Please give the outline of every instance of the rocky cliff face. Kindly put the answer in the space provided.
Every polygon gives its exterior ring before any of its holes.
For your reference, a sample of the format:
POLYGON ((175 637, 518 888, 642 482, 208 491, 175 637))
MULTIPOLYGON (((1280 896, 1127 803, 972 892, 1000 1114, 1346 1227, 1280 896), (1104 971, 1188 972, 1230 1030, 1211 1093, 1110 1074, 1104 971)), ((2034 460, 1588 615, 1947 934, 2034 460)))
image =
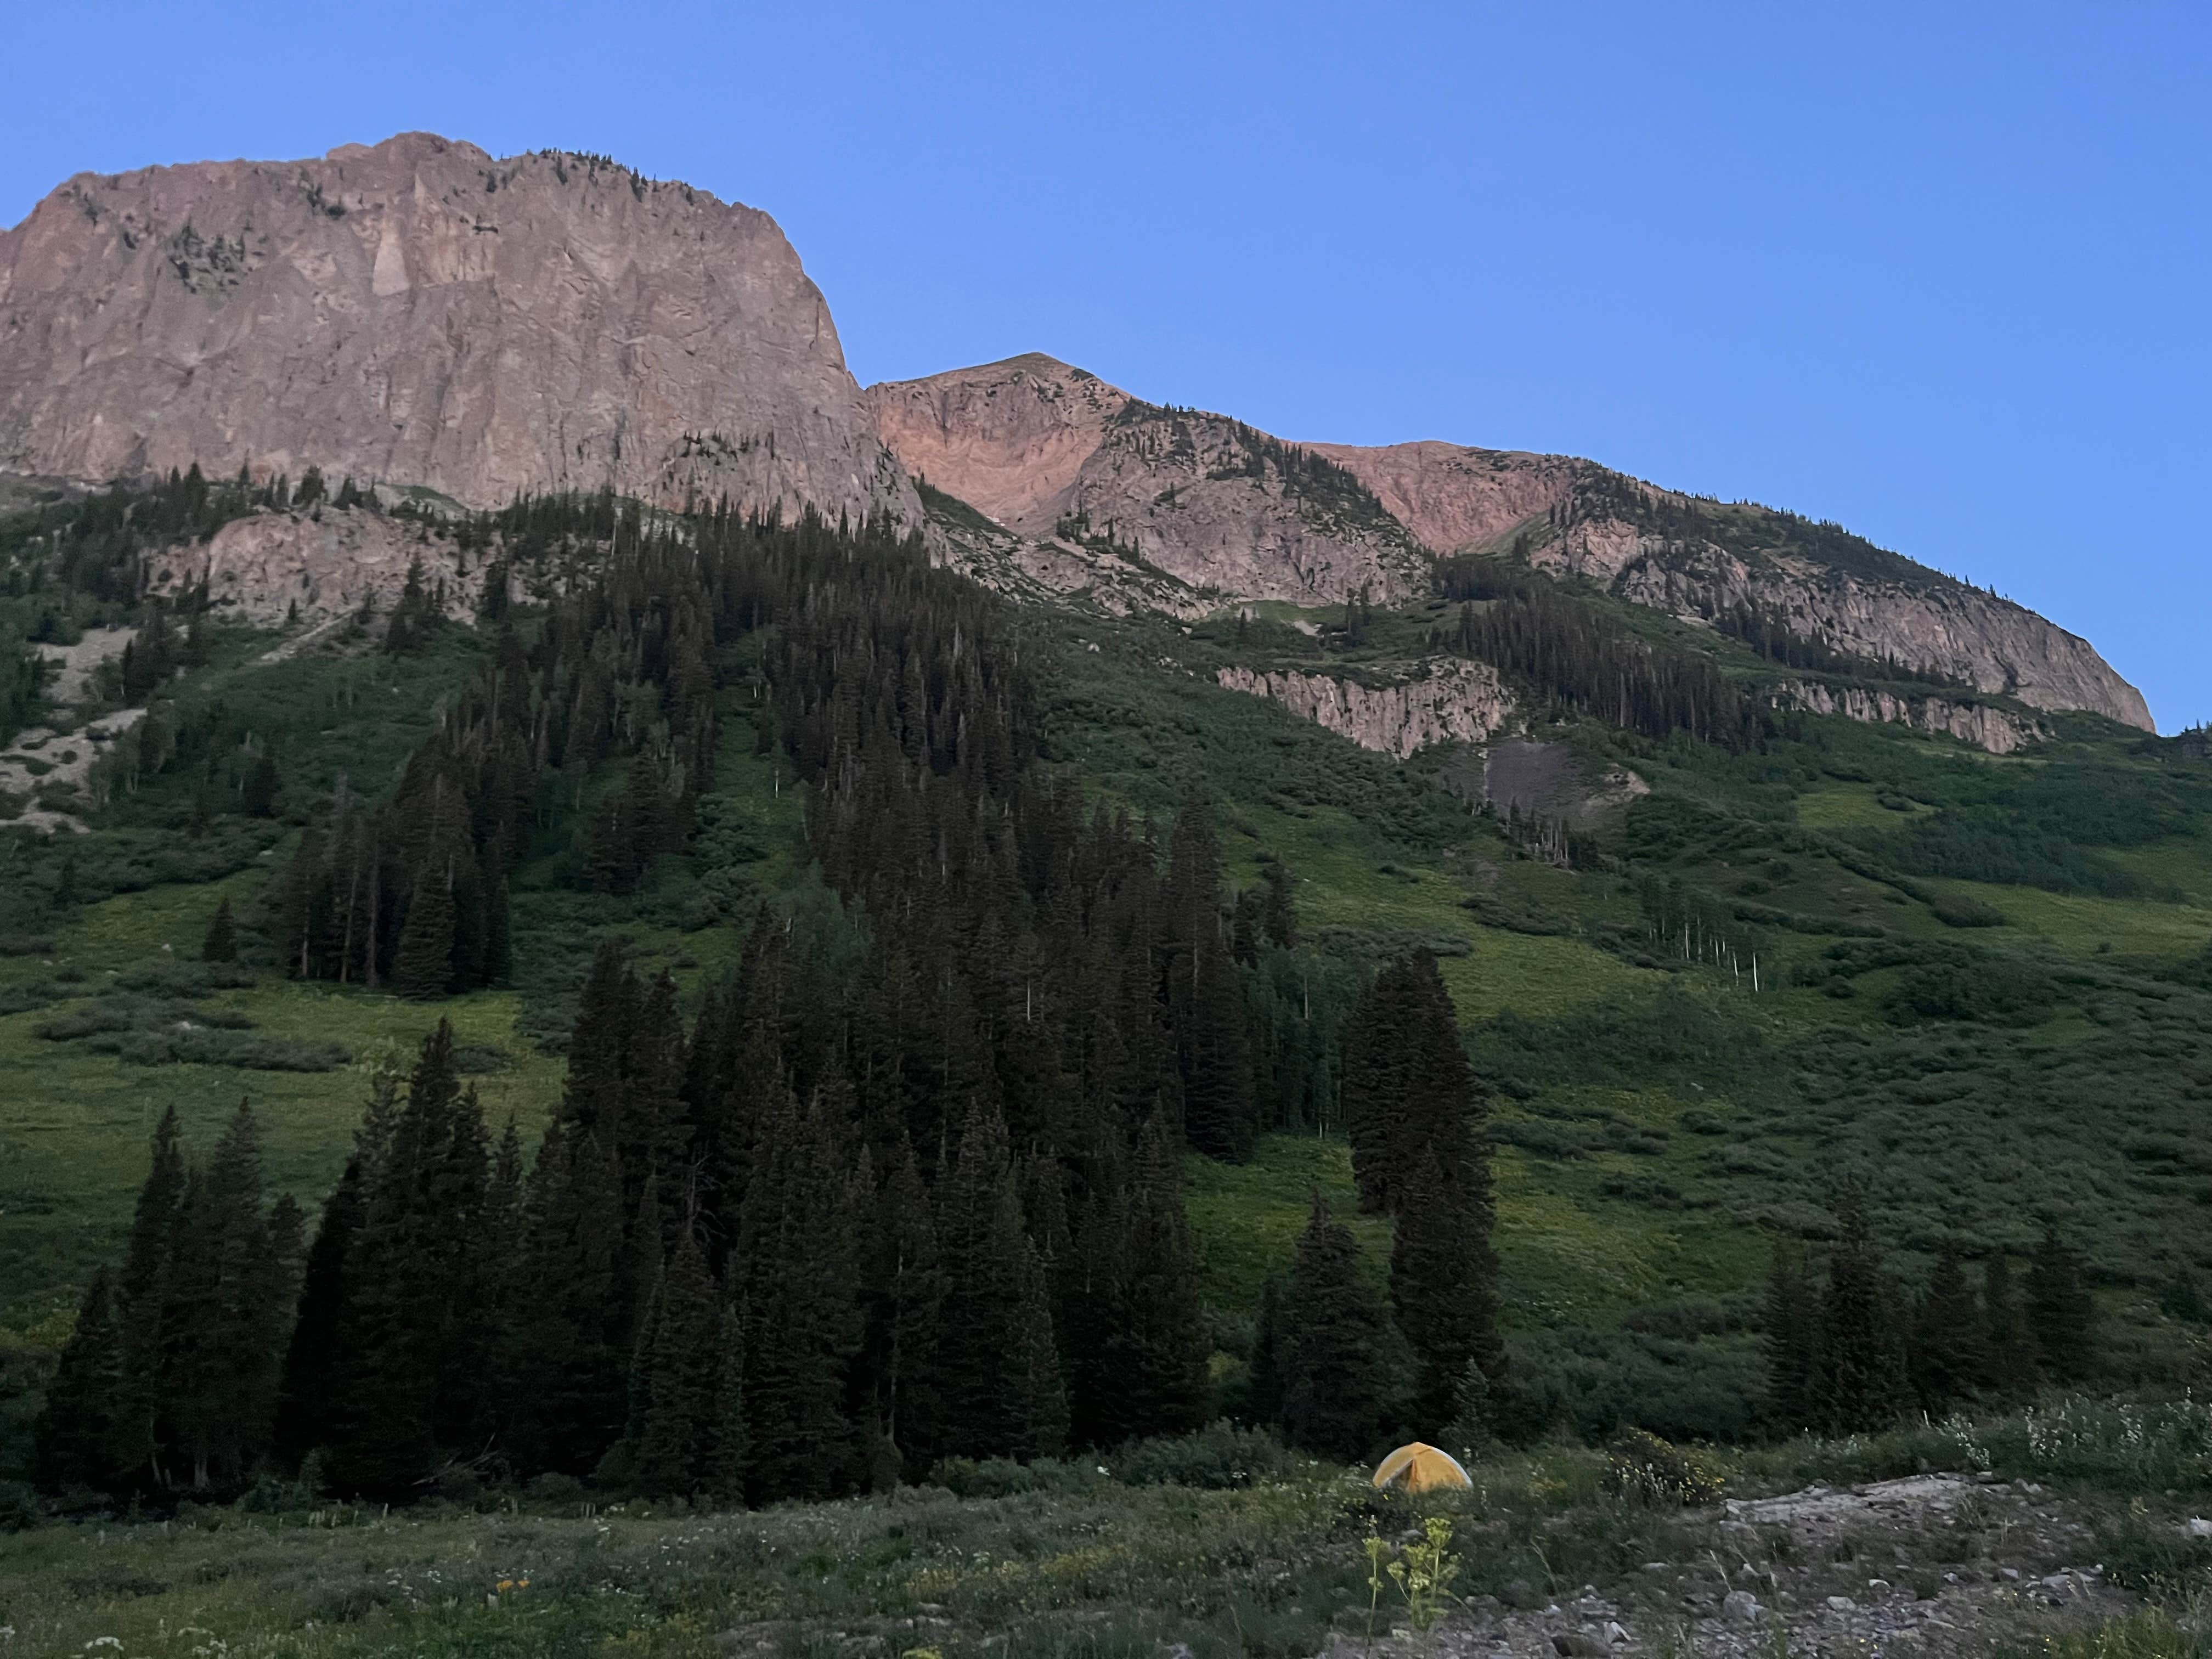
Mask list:
POLYGON ((1374 686, 1328 675, 1294 672, 1261 672, 1243 666, 1222 667, 1216 677, 1224 687, 1274 700, 1297 714, 1369 748, 1405 759, 1428 745, 1453 740, 1480 744, 1504 726, 1514 707, 1495 672, 1486 665, 1452 657, 1424 661, 1417 676, 1401 683, 1374 686))
POLYGON ((1085 372, 1037 354, 917 380, 871 387, 866 398, 879 435, 910 471, 1036 544, 1023 562, 1046 589, 1189 612, 1240 599, 1331 603, 1363 590, 1385 605, 1424 591, 1431 559, 1464 551, 1521 554, 1553 575, 1583 577, 1622 598, 1698 623, 1746 605, 1832 649, 2054 709, 2087 709, 2149 730, 2148 707, 2086 642, 2029 612, 1837 531, 1765 508, 1709 502, 1653 488, 1582 459, 1424 441, 1382 447, 1286 445, 1226 417, 1148 405, 1085 372), (1180 598, 1130 590, 1123 568, 1182 584, 1180 598))
POLYGON ((1898 724, 1930 733, 1952 736, 1995 754, 2008 754, 2050 737, 2050 732, 2038 722, 1996 708, 1934 696, 1906 697, 1885 690, 1854 686, 1833 686, 1820 682, 1787 681, 1771 687, 1767 696, 1773 707, 1836 715, 1869 724, 1898 724))
POLYGON ((695 494, 753 506, 921 514, 911 486, 872 433, 823 298, 772 219, 680 184, 653 182, 603 161, 550 152, 497 161, 468 144, 412 133, 305 161, 207 163, 71 179, 0 237, 0 469, 80 480, 201 467, 299 474, 309 465, 389 485, 428 487, 473 507, 501 503, 520 490, 602 487, 672 506, 695 494))
POLYGON ((1036 354, 913 381, 876 386, 866 393, 878 434, 908 471, 1030 539, 1094 550, 1160 574, 1213 599, 1335 604, 1364 591, 1374 603, 1391 605, 1426 588, 1429 557, 1416 538, 1348 473, 1313 452, 1282 443, 1227 416, 1148 404, 1081 370, 1036 354))
POLYGON ((2038 708, 2089 710, 2146 731, 2154 727, 2142 693, 2121 678, 2086 641, 2008 600, 1928 572, 1903 579, 1839 570, 1805 554, 1781 550, 1749 556, 1716 544, 1668 538, 1618 520, 1579 522, 1531 554, 1540 568, 1589 577, 1623 598, 1695 622, 1747 606, 1784 622, 1792 632, 1872 661, 1892 660, 1914 672, 1958 681, 1978 691, 2009 696, 2038 708))
POLYGON ((455 542, 432 533, 429 526, 369 512, 325 508, 314 514, 261 513, 226 524, 207 544, 167 547, 149 557, 149 582, 154 592, 172 597, 204 582, 216 615, 263 628, 319 628, 368 611, 386 617, 404 589, 410 568, 419 562, 426 592, 444 594, 446 615, 458 621, 473 615, 489 555, 480 550, 473 563, 455 542))

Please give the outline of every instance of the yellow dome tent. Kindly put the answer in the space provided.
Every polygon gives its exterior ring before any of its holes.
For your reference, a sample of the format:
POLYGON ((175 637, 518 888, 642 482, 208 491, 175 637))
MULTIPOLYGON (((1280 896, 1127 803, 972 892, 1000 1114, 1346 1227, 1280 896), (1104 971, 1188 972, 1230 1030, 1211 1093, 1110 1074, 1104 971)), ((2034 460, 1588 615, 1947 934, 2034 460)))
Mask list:
POLYGON ((1471 1489, 1472 1482, 1461 1463, 1443 1450, 1417 1441, 1400 1448, 1389 1455, 1376 1468, 1371 1483, 1379 1489, 1395 1486, 1403 1491, 1414 1492, 1446 1488, 1471 1489))

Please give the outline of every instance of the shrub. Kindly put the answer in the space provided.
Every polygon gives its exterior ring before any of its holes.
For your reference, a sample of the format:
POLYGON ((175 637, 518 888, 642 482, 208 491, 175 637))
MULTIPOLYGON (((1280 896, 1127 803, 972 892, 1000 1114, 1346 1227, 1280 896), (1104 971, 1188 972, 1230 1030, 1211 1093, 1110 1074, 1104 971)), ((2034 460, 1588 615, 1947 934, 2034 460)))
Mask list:
POLYGON ((1096 1468, 1045 1457, 1025 1464, 1005 1458, 975 1459, 952 1457, 941 1460, 932 1471, 932 1483, 946 1487, 962 1498, 997 1498, 1036 1492, 1068 1492, 1097 1485, 1101 1475, 1096 1468))
POLYGON ((1607 1486, 1633 1504, 1653 1509, 1698 1506, 1718 1501, 1726 1488, 1726 1467, 1713 1455, 1692 1448, 1681 1448, 1644 1430, 1631 1429, 1613 1444, 1607 1455, 1606 1480, 1607 1486))
POLYGON ((25 1530, 40 1523, 44 1516, 33 1488, 26 1483, 15 1480, 0 1480, 0 1534, 25 1530))
POLYGON ((2008 925, 2008 917, 1995 907, 1974 897, 1962 896, 1938 898, 1929 907, 1936 917, 1945 925, 1955 928, 1991 927, 2008 925))
POLYGON ((1175 1486, 1213 1490, 1232 1490, 1284 1480, 1300 1469, 1312 1467, 1311 1461, 1290 1451, 1267 1431, 1218 1420, 1190 1436, 1145 1438, 1127 1443, 1108 1462, 1115 1477, 1131 1486, 1175 1486))

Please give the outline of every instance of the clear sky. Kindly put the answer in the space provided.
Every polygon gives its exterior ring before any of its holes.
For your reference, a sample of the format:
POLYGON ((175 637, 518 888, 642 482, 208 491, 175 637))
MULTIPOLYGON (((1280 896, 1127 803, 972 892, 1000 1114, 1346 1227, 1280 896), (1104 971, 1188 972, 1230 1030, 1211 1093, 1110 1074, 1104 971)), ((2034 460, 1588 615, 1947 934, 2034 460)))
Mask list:
POLYGON ((1422 437, 1583 454, 1663 483, 1821 515, 2018 599, 2089 638, 2147 694, 2165 731, 2212 716, 2212 574, 2204 514, 2212 391, 2212 6, 2112 3, 1625 4, 939 4, 279 5, 15 5, 0 31, 0 222, 13 222, 69 173, 212 157, 286 158, 425 128, 503 154, 550 145, 599 152, 772 212, 828 295, 854 369, 865 382, 1045 349, 1152 399, 1212 407, 1291 438, 1375 442, 1422 437))

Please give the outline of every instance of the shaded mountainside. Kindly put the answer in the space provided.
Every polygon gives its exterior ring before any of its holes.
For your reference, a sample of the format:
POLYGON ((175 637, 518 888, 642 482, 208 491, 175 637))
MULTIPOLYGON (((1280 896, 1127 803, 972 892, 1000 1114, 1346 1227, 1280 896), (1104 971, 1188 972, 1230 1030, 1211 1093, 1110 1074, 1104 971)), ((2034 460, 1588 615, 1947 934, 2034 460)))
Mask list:
POLYGON ((302 161, 204 163, 70 179, 0 239, 0 468, 88 481, 201 466, 208 474, 301 472, 309 466, 489 507, 527 489, 603 488, 666 505, 726 495, 742 506, 921 515, 912 489, 871 433, 823 296, 768 215, 594 158, 553 151, 497 160, 472 146, 417 132, 302 161))

